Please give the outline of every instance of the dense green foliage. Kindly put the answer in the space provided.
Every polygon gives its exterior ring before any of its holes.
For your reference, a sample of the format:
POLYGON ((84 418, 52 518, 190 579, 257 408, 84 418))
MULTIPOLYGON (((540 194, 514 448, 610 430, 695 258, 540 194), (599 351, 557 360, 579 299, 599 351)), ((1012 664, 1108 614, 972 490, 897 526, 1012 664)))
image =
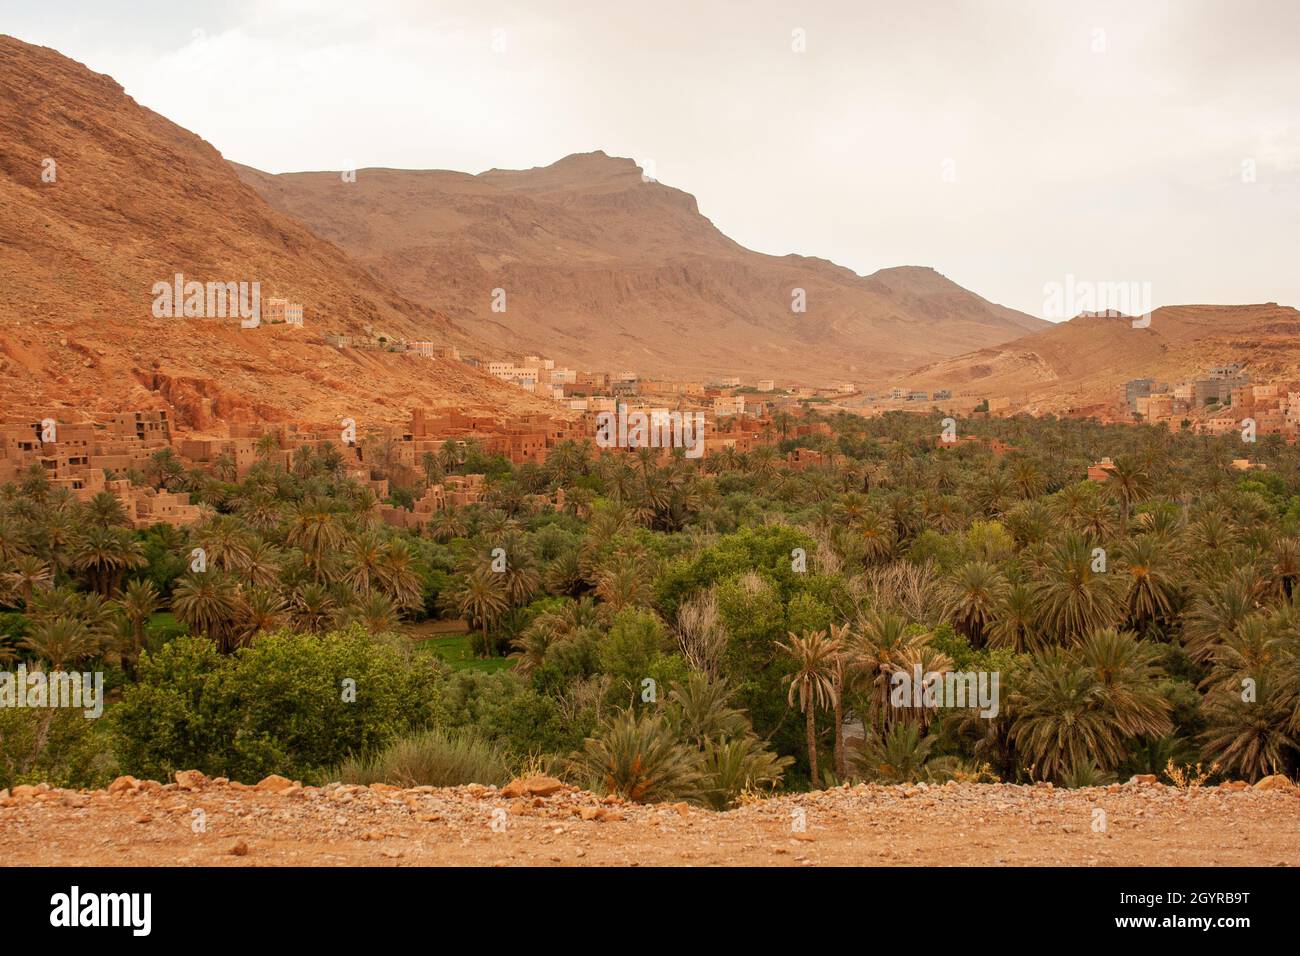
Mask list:
POLYGON ((163 451, 136 480, 190 492, 210 513, 193 528, 132 531, 111 495, 81 504, 34 473, 0 491, 0 657, 37 666, 104 670, 112 690, 104 727, 40 730, 35 713, 0 712, 0 778, 93 783, 117 770, 154 777, 190 767, 249 780, 270 771, 300 777, 462 779, 546 766, 579 782, 642 799, 681 798, 724 807, 746 793, 842 780, 1047 779, 1074 786, 1140 772, 1182 776, 1185 766, 1245 779, 1300 770, 1300 452, 1271 436, 1253 444, 1147 427, 1025 417, 960 421, 959 435, 1009 443, 1005 454, 976 439, 943 446, 937 417, 896 413, 873 419, 814 414, 772 421, 777 444, 690 461, 642 452, 596 456, 590 446, 562 442, 542 465, 514 466, 464 445, 426 456, 414 470, 381 453, 371 465, 402 504, 448 472, 488 474, 483 503, 439 514, 420 534, 379 524, 369 490, 344 478, 333 450, 299 450, 289 471, 264 460, 237 482, 231 464, 203 475, 163 451), (891 685, 919 667, 923 673, 996 672, 1001 695, 995 717, 971 706, 899 706, 891 685), (405 626, 431 616, 463 619, 477 655, 509 662, 509 670, 458 669, 410 649, 405 626), (1084 481, 1087 466, 1106 455, 1116 462, 1106 482, 1084 481), (798 447, 821 454, 792 467, 784 456, 798 447), (1267 468, 1242 472, 1230 463, 1246 456, 1267 468), (562 514, 547 504, 557 487, 566 490, 562 514))
POLYGON ((142 658, 138 683, 130 685, 112 715, 120 746, 118 755, 124 772, 147 778, 168 778, 177 769, 197 769, 209 774, 250 781, 274 772, 291 777, 313 777, 351 755, 377 749, 401 733, 425 726, 431 718, 436 690, 434 671, 414 668, 398 650, 357 628, 318 636, 285 632, 265 635, 229 656, 218 653, 212 642, 201 638, 183 637, 142 658))

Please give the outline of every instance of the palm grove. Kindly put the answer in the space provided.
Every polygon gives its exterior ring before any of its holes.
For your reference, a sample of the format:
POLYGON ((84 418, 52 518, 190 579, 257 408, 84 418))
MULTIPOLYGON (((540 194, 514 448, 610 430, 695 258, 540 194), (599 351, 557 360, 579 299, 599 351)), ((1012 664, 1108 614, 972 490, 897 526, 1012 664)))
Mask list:
POLYGON ((792 440, 787 416, 774 421, 776 444, 696 461, 641 452, 597 454, 589 443, 560 443, 542 465, 514 466, 469 444, 448 446, 408 469, 381 446, 372 467, 408 508, 423 486, 453 472, 488 475, 485 501, 441 513, 419 534, 379 523, 370 490, 344 478, 334 450, 299 450, 287 470, 267 457, 238 482, 230 463, 192 472, 164 450, 133 481, 190 492, 208 515, 192 528, 131 530, 118 501, 104 493, 83 504, 34 472, 0 490, 0 654, 11 667, 104 670, 111 693, 105 718, 89 722, 73 711, 0 709, 0 786, 39 780, 89 787, 121 773, 158 777, 189 767, 246 781, 273 772, 310 780, 443 784, 503 782, 516 772, 541 769, 637 800, 685 799, 720 808, 778 788, 810 788, 846 781, 1047 780, 1074 787, 1149 772, 1180 782, 1296 773, 1300 724, 1300 454, 1270 437, 1247 449, 1267 470, 1236 472, 1242 443, 1149 427, 1027 417, 961 421, 961 434, 1001 439, 1013 450, 996 456, 980 441, 944 446, 937 417, 897 413, 871 419, 806 411, 832 431, 792 440), (965 708, 896 705, 892 674, 996 671, 1003 699, 994 719, 965 708), (412 623, 439 618, 464 620, 478 661, 452 667, 406 634, 412 623), (1117 464, 1105 483, 1081 480, 1089 463, 1108 454, 1117 464), (815 464, 792 467, 785 456, 800 445, 821 453, 815 464), (557 488, 566 490, 562 513, 548 503, 557 488))

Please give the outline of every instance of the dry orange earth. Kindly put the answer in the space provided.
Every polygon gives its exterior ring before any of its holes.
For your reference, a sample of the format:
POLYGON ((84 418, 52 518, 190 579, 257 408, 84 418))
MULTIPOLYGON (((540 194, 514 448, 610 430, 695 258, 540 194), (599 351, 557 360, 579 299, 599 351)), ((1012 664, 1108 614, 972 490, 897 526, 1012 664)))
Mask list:
POLYGON ((209 143, 134 102, 115 81, 51 50, 0 35, 0 289, 0 416, 38 412, 67 420, 61 409, 93 412, 171 407, 180 428, 205 430, 215 418, 326 422, 344 414, 363 424, 406 422, 411 407, 491 408, 504 414, 557 408, 466 366, 377 351, 339 351, 323 344, 324 332, 431 340, 479 351, 490 347, 445 315, 404 298, 295 219, 275 211, 237 177, 232 167, 209 143), (155 318, 153 284, 172 281, 176 272, 198 282, 260 282, 262 297, 285 296, 305 304, 305 327, 241 329, 237 318, 155 318))
POLYGON ((1300 790, 1177 789, 1149 783, 1065 791, 1046 785, 863 786, 768 799, 723 814, 681 805, 633 806, 566 788, 548 796, 508 796, 494 788, 414 789, 344 787, 302 788, 281 780, 279 792, 204 781, 189 789, 171 783, 123 793, 54 791, 0 801, 0 860, 9 865, 183 865, 206 866, 293 865, 604 865, 627 866, 1006 865, 1197 865, 1292 866, 1300 864, 1300 790), (195 833, 195 810, 203 810, 204 828, 195 833), (1095 828, 1098 809, 1105 812, 1105 830, 1095 828))
POLYGON ((1172 306, 1154 310, 1149 326, 1134 328, 1130 318, 1119 316, 1082 316, 1002 344, 936 362, 906 375, 906 387, 928 391, 948 387, 955 396, 1009 398, 1013 409, 1023 408, 1034 413, 1091 410, 1116 401, 1127 379, 1148 378, 1171 384, 1206 377, 1209 368, 1234 362, 1242 363, 1256 384, 1300 378, 1300 311, 1273 303, 1233 306, 1172 306))

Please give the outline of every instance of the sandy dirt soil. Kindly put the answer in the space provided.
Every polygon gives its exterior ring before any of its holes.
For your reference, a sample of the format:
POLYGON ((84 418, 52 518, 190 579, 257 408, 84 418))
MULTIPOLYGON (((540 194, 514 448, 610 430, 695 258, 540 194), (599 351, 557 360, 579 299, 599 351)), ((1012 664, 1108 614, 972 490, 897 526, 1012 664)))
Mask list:
POLYGON ((825 865, 1216 865, 1287 866, 1300 864, 1300 790, 1248 788, 1246 783, 1186 790, 1146 782, 1070 791, 1045 785, 953 784, 942 786, 862 786, 762 800, 723 814, 681 804, 641 806, 570 789, 544 777, 499 788, 304 787, 273 777, 253 788, 182 771, 178 783, 116 781, 110 793, 28 788, 0 791, 0 861, 8 865, 182 865, 209 866, 326 865, 806 866, 825 865))

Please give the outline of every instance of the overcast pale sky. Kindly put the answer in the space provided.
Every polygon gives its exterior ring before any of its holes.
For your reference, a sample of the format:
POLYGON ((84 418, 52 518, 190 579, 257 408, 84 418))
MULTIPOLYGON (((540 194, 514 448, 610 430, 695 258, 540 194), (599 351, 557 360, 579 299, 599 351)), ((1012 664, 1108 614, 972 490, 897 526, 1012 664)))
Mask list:
POLYGON ((740 243, 766 253, 822 256, 862 273, 893 265, 928 265, 993 301, 1042 315, 1046 284, 1076 281, 1149 282, 1154 304, 1264 302, 1300 305, 1300 6, 1296 0, 907 0, 570 2, 467 0, 134 0, 0 0, 0 30, 51 47, 117 79, 137 101, 206 138, 228 158, 273 172, 376 166, 480 170, 546 165, 569 153, 599 149, 638 160, 662 182, 695 194, 702 212, 740 243))

